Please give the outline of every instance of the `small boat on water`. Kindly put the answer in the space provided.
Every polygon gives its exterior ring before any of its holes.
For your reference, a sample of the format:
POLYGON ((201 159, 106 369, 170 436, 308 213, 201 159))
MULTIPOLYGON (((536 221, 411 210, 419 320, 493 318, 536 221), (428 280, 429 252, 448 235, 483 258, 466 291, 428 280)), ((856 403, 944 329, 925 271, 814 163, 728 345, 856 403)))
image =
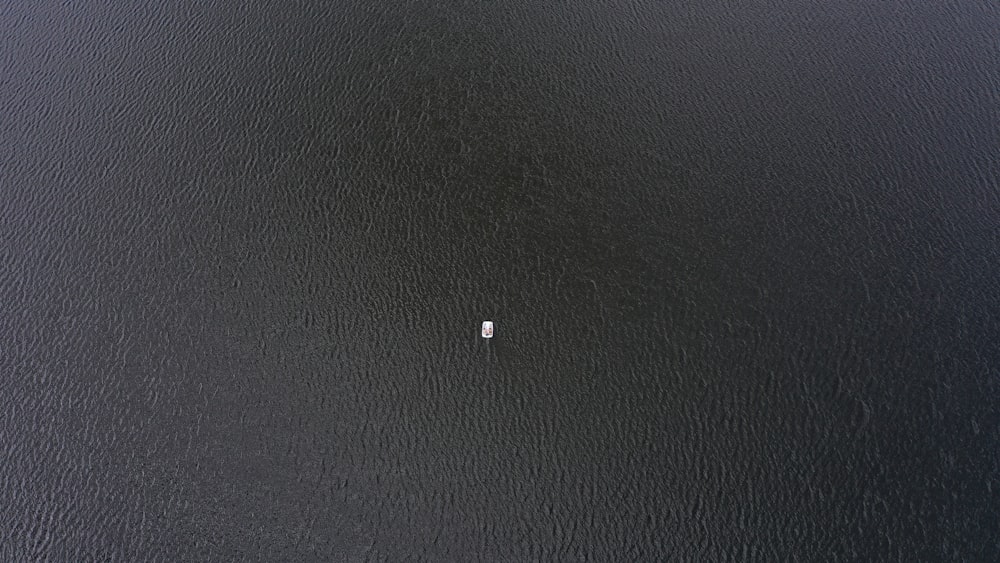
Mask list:
POLYGON ((493 337, 493 321, 484 321, 482 324, 482 337, 487 339, 493 337))

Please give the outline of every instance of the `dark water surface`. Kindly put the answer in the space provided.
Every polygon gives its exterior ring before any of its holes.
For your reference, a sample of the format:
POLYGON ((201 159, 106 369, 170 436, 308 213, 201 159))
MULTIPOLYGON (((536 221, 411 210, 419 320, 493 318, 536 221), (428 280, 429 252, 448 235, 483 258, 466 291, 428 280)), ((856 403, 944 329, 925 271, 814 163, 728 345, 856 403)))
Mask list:
POLYGON ((993 2, 488 2, 327 3, 257 1, 250 3, 0 2, 0 559, 72 561, 383 560, 1000 560, 1000 10, 993 2), (490 343, 477 336, 482 319, 498 323, 490 343))

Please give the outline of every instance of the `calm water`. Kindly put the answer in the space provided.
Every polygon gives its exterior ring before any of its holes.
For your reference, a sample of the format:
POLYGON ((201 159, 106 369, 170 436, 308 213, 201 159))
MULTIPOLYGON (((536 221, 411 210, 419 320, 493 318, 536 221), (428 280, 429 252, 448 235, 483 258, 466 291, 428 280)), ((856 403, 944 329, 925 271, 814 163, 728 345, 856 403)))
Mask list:
POLYGON ((1000 61, 1000 10, 991 3, 724 2, 540 3, 407 2, 388 5, 306 2, 132 4, 108 2, 0 2, 0 558, 61 561, 668 560, 995 560, 1000 558, 1000 61), (483 319, 496 321, 496 339, 478 338, 483 319))

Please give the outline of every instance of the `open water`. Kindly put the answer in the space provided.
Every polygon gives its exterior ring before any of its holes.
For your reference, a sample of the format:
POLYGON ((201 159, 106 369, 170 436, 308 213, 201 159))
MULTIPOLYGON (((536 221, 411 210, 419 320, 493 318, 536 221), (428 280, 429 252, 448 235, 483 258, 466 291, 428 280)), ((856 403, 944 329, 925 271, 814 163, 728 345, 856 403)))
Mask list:
POLYGON ((0 22, 0 559, 7 561, 403 561, 664 561, 1000 560, 1000 10, 994 2, 705 1, 547 2, 164 2, 1 0, 0 22), (497 323, 492 342, 477 335, 484 319, 497 323))

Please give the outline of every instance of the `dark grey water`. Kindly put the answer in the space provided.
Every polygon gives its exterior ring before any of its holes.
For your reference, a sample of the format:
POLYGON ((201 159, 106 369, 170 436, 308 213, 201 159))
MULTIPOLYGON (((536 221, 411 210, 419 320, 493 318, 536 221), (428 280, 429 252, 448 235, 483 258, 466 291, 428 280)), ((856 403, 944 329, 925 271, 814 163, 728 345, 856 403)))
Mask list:
POLYGON ((127 2, 0 2, 0 505, 0 559, 58 561, 361 560, 995 560, 1000 558, 1000 230, 1000 10, 989 2, 585 2, 581 4, 413 2, 382 6, 258 1, 237 8, 221 2, 138 7, 127 2), (497 322, 497 337, 486 343, 477 334, 482 319, 497 322))

